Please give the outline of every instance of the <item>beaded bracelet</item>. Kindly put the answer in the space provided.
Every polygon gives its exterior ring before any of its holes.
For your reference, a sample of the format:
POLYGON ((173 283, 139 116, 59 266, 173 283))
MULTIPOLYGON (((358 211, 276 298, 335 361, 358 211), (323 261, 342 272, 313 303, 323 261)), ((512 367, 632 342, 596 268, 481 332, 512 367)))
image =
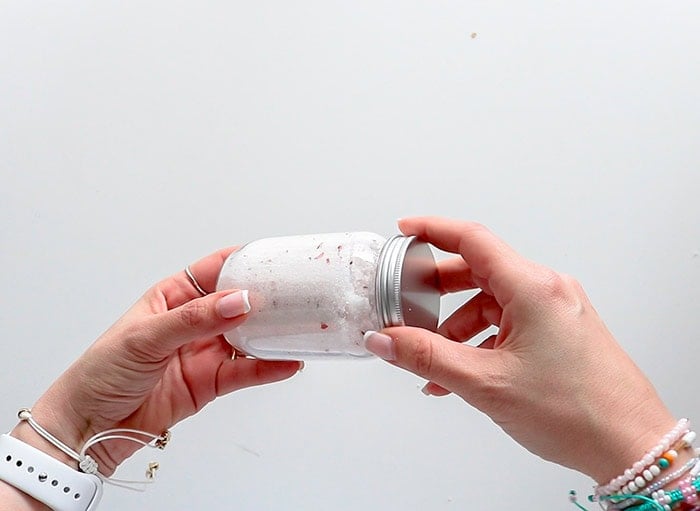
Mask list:
MULTIPOLYGON (((637 476, 634 480, 623 486, 620 492, 627 492, 637 495, 646 496, 656 490, 665 486, 669 483, 678 479, 696 466, 698 461, 697 457, 700 456, 700 450, 695 450, 693 459, 689 460, 684 466, 679 469, 648 486, 664 469, 669 468, 678 456, 678 451, 685 449, 692 449, 692 443, 696 437, 695 432, 689 431, 653 464, 643 471, 641 476, 637 476)), ((608 505, 606 509, 617 510, 624 509, 634 503, 634 499, 617 502, 612 505, 608 505)))
POLYGON ((661 441, 653 448, 648 451, 640 460, 636 462, 621 475, 614 478, 606 485, 595 487, 595 496, 608 496, 618 493, 624 489, 633 493, 645 485, 647 480, 645 476, 652 475, 657 471, 652 468, 657 461, 659 469, 668 468, 677 455, 676 450, 671 450, 671 446, 680 440, 684 440, 690 432, 692 436, 688 438, 690 444, 696 435, 688 429, 689 421, 683 417, 672 430, 662 437, 661 441), (649 474, 645 474, 645 470, 649 470, 649 474))
MULTIPOLYGON (((700 500, 697 493, 700 492, 700 479, 695 475, 680 482, 678 488, 670 491, 659 490, 653 493, 651 498, 647 496, 637 495, 632 495, 606 496, 597 498, 599 502, 617 498, 633 498, 639 500, 646 501, 642 504, 628 507, 624 511, 672 511, 675 506, 682 503, 692 506, 692 511, 699 509, 697 505, 700 500)), ((583 511, 587 511, 585 507, 578 503, 575 490, 569 491, 569 498, 570 502, 583 511)), ((596 497, 592 495, 588 497, 588 501, 595 501, 596 497)))
POLYGON ((649 495, 658 490, 661 489, 668 484, 678 479, 697 466, 699 458, 695 457, 690 460, 682 467, 674 472, 669 474, 655 482, 643 490, 640 494, 645 495, 649 495))
POLYGON ((611 511, 617 511, 629 509, 640 497, 651 495, 668 484, 676 480, 697 467, 700 468, 698 464, 700 458, 694 457, 683 465, 681 468, 656 481, 637 494, 633 497, 610 505, 607 509, 611 511))
POLYGON ((637 506, 626 508, 630 511, 655 511, 660 508, 666 511, 671 511, 673 507, 682 502, 692 505, 698 503, 698 496, 697 494, 700 490, 700 479, 696 478, 686 479, 680 483, 678 488, 670 491, 660 490, 651 495, 655 503, 647 503, 637 506))

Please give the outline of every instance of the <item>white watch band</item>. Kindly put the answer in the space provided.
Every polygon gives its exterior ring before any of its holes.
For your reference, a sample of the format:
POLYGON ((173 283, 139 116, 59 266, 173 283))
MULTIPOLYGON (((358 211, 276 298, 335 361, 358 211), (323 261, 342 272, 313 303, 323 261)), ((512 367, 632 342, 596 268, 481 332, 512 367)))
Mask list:
POLYGON ((0 438, 0 479, 38 500, 56 511, 95 511, 102 496, 102 481, 97 476, 80 472, 43 452, 7 434, 2 434, 0 438))

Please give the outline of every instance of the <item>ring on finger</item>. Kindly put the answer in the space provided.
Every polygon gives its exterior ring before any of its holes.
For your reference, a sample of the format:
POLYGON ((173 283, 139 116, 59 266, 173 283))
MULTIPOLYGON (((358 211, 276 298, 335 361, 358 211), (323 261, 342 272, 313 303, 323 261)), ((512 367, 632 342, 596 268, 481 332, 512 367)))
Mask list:
POLYGON ((205 296, 208 294, 200 285, 194 276, 191 270, 189 265, 187 265, 184 270, 188 278, 197 291, 203 296, 205 296))

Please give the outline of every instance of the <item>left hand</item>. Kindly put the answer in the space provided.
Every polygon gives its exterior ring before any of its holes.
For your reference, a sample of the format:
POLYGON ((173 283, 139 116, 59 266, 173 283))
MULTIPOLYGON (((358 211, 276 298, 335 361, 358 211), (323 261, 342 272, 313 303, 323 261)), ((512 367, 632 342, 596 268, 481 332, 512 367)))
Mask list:
MULTIPOLYGON (((202 297, 182 270, 151 288, 71 366, 62 374, 31 409, 35 419, 55 436, 77 451, 94 434, 113 428, 130 428, 159 434, 183 419, 196 413, 217 397, 239 389, 285 379, 295 374, 302 365, 296 361, 274 362, 233 357, 233 349, 221 334, 237 326, 246 318, 242 293, 231 290, 212 293, 202 297)), ((110 475, 122 461, 132 454, 139 446, 129 441, 109 441, 95 446, 89 453, 98 462, 101 474, 110 475)), ((191 271, 204 290, 213 291, 223 261, 235 249, 229 248, 217 252, 191 265, 191 271)), ((11 434, 70 463, 68 458, 43 440, 24 423, 20 423, 11 434)))

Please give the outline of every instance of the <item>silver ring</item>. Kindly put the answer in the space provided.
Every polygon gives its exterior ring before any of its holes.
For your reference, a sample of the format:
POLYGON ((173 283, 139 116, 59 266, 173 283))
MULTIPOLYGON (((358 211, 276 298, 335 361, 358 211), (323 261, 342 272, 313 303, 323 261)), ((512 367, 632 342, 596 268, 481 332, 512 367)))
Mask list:
POLYGON ((245 359, 256 360, 256 357, 251 356, 239 350, 234 347, 232 356, 232 360, 241 359, 245 359))
POLYGON ((191 270, 189 265, 187 265, 184 270, 187 276, 193 285, 202 296, 206 296, 208 293, 204 291, 195 278, 191 270))

